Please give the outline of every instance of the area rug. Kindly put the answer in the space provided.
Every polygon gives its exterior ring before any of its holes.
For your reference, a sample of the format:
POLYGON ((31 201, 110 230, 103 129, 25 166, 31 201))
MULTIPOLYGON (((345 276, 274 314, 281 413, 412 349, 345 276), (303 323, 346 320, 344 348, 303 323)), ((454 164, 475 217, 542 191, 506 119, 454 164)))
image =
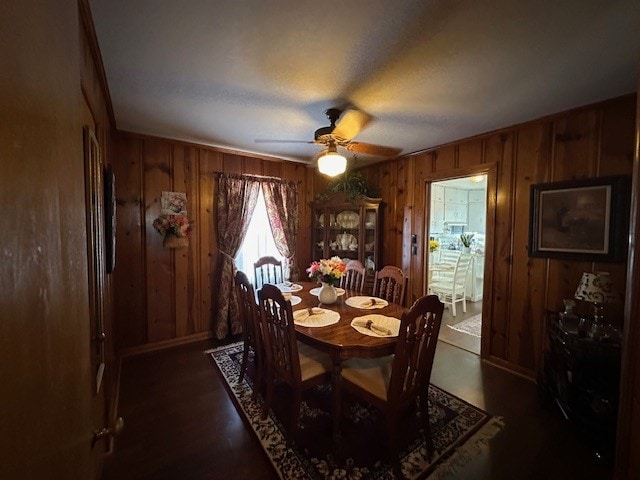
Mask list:
MULTIPOLYGON (((342 440, 337 450, 332 443, 330 410, 331 400, 330 386, 317 387, 304 394, 299 433, 292 447, 287 447, 285 436, 288 423, 289 388, 277 385, 273 410, 266 420, 261 420, 262 399, 252 400, 253 385, 251 371, 239 383, 239 376, 243 347, 242 343, 235 343, 204 352, 209 354, 245 424, 252 430, 278 475, 282 480, 307 479, 395 479, 385 452, 386 444, 383 426, 376 411, 349 398, 343 399, 342 440)), ((433 441, 436 450, 430 463, 415 414, 409 415, 399 424, 402 439, 401 464, 405 478, 439 480, 456 471, 473 457, 503 426, 503 421, 434 386, 429 387, 429 408, 433 441)))
POLYGON ((458 323, 451 325, 446 326, 452 329, 479 338, 481 337, 481 329, 482 315, 478 314, 473 316, 458 323))

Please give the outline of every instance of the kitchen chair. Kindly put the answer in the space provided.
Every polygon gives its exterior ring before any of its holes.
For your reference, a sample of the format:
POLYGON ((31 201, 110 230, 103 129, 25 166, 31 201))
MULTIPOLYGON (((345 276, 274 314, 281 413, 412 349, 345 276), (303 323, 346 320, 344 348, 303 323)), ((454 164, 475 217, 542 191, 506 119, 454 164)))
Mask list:
POLYGON ((409 311, 404 313, 400 320, 400 328, 394 354, 385 357, 372 359, 352 358, 342 362, 342 385, 344 390, 376 407, 383 414, 387 433, 390 457, 396 477, 403 478, 400 469, 397 424, 401 414, 413 407, 419 397, 420 422, 430 460, 434 451, 429 421, 428 390, 439 330, 441 324, 444 305, 434 294, 418 298, 409 311))
POLYGON ((363 295, 365 287, 366 269, 359 260, 349 260, 346 265, 346 269, 340 283, 340 287, 345 289, 354 291, 363 295))
POLYGON ((433 282, 429 287, 430 292, 437 295, 443 303, 451 305, 452 315, 456 317, 456 302, 462 302, 463 312, 466 312, 466 280, 469 268, 473 259, 472 255, 463 253, 459 257, 450 278, 439 279, 433 282))
MULTIPOLYGON (((462 252, 458 250, 450 250, 440 250, 440 259, 436 262, 440 265, 442 264, 455 266, 462 252)), ((453 269, 450 271, 436 271, 430 274, 430 283, 443 280, 446 281, 451 282, 453 278, 453 269)), ((429 268, 433 267, 431 264, 429 268)), ((430 290, 429 293, 433 293, 430 290)))
POLYGON ((255 289, 258 290, 265 284, 276 284, 284 282, 282 264, 282 262, 271 256, 265 256, 260 258, 254 263, 255 289))
POLYGON ((255 383, 252 396, 254 400, 257 398, 257 392, 262 389, 262 385, 264 376, 264 350, 262 338, 259 311, 253 286, 244 272, 238 270, 235 275, 235 282, 243 331, 244 348, 239 381, 242 382, 246 373, 250 350, 253 351, 254 364, 256 373, 255 378, 255 383))
POLYGON ((329 355, 316 349, 297 341, 292 312, 291 303, 285 300, 281 291, 274 285, 265 284, 258 293, 261 321, 266 359, 266 394, 262 417, 266 418, 273 399, 274 385, 277 378, 283 381, 293 390, 293 400, 291 404, 287 443, 291 444, 297 431, 302 397, 302 391, 322 383, 329 379, 332 368, 332 363, 329 355))
POLYGON ((392 303, 403 305, 405 292, 407 281, 407 277, 401 269, 395 266, 387 265, 375 274, 373 292, 374 297, 382 298, 392 303))

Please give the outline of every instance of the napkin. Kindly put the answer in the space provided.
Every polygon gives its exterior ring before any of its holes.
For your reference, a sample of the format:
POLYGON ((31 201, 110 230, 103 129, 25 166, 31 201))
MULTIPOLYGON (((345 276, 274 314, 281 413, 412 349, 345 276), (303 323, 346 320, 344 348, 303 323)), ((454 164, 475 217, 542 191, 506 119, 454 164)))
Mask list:
POLYGON ((374 298, 370 298, 361 302, 359 306, 363 308, 366 308, 371 307, 377 304, 381 304, 385 303, 385 302, 379 299, 374 298))
POLYGON ((301 320, 306 318, 312 315, 315 315, 324 313, 324 309, 317 307, 311 307, 313 308, 308 308, 303 310, 299 310, 295 312, 294 316, 297 320, 301 320))
POLYGON ((392 335, 391 330, 385 327, 377 325, 371 320, 353 320, 353 324, 357 326, 366 328, 372 331, 381 335, 392 335))

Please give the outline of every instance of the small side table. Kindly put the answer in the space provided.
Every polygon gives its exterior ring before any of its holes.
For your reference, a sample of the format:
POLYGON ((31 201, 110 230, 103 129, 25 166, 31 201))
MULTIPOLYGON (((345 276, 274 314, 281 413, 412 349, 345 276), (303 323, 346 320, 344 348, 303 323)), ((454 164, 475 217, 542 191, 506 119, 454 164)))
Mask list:
POLYGON ((599 341, 589 337, 575 324, 568 324, 561 321, 558 314, 549 312, 547 316, 547 327, 550 349, 545 352, 543 369, 537 382, 541 398, 545 405, 558 407, 564 417, 575 425, 590 443, 596 456, 607 463, 612 462, 615 445, 616 426, 618 406, 618 393, 620 377, 621 345, 615 341, 599 341))

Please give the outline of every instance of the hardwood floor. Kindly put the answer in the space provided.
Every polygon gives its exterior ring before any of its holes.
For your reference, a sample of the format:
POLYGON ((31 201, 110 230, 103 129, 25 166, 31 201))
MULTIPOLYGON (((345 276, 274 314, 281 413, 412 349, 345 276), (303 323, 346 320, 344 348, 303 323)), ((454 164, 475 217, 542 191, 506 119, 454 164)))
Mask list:
MULTIPOLYGON (((122 366, 119 407, 119 413, 125 419, 125 429, 115 441, 114 452, 106 457, 103 480, 163 479, 250 479, 263 480, 276 478, 268 461, 257 441, 245 427, 208 356, 203 351, 221 342, 205 341, 125 359, 122 366)), ((481 480, 565 480, 570 479, 593 480, 610 478, 610 470, 596 462, 578 434, 556 414, 546 411, 539 406, 535 384, 481 361, 479 356, 439 341, 432 377, 432 383, 496 415, 504 417, 506 427, 482 449, 482 453, 449 478, 481 480)))

